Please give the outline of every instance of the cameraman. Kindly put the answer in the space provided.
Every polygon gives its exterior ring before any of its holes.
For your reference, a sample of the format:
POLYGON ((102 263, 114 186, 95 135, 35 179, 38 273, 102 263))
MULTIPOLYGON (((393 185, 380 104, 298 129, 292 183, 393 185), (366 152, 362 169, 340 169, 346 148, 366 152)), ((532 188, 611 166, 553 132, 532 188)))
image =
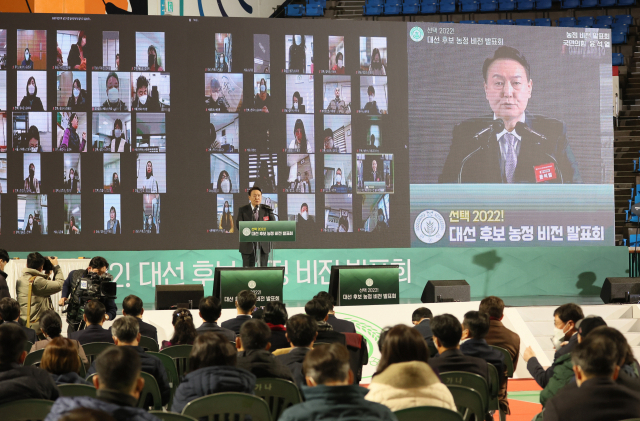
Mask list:
MULTIPOLYGON (((60 307, 68 304, 70 295, 79 290, 81 279, 86 278, 93 274, 100 276, 106 275, 109 265, 106 259, 102 257, 97 256, 92 258, 87 269, 85 270, 78 269, 70 272, 62 288, 62 297, 59 301, 60 307)), ((106 320, 112 320, 116 317, 117 307, 115 300, 111 298, 104 301, 106 312, 105 316, 106 320)), ((68 329, 68 333, 74 332, 78 330, 82 321, 82 315, 71 320, 71 314, 67 314, 68 329)))
POLYGON ((28 313, 29 315, 30 323, 29 327, 37 332, 40 332, 39 320, 42 313, 46 310, 53 308, 50 296, 55 294, 61 290, 63 285, 63 275, 56 257, 48 257, 46 258, 39 253, 35 252, 28 255, 27 260, 27 268, 23 269, 23 275, 17 280, 16 287, 17 300, 21 308, 21 320, 26 323, 28 313), (53 266, 54 279, 50 280, 44 271, 47 262, 53 266), (32 304, 29 310, 29 302, 32 304), (31 284, 31 292, 29 287, 31 284))

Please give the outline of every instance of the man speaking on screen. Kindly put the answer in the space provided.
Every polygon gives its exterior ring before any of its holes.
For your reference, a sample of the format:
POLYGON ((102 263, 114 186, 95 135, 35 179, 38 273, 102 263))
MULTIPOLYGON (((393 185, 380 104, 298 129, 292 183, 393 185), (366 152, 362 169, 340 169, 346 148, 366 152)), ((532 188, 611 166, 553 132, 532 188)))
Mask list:
POLYGON ((493 112, 492 116, 468 119, 454 127, 452 144, 439 181, 445 183, 581 183, 577 162, 567 141, 565 123, 559 120, 529 113, 526 109, 532 93, 533 85, 528 60, 515 48, 503 46, 497 49, 492 57, 486 59, 483 66, 485 96, 493 112))
MULTIPOLYGON (((240 233, 239 221, 275 221, 275 217, 272 208, 267 205, 261 204, 262 200, 262 192, 260 188, 254 185, 248 192, 250 203, 239 208, 236 220, 236 230, 240 233)), ((255 267, 257 256, 259 259, 259 267, 266 267, 268 264, 268 259, 271 246, 270 242, 256 242, 252 243, 246 242, 240 242, 239 250, 242 256, 243 263, 243 267, 255 267)))

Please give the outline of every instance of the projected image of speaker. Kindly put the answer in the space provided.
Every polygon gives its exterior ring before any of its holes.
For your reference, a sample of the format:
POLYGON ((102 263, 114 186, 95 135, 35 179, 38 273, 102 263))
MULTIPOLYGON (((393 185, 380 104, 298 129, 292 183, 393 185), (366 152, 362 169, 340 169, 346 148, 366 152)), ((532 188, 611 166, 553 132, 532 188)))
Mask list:
POLYGON ((640 303, 640 278, 620 277, 611 277, 605 279, 604 283, 601 290, 600 296, 605 304, 614 303, 640 303))
POLYGON ((466 302, 470 301, 470 285, 464 280, 437 280, 433 281, 429 280, 422 293, 421 302, 426 303, 449 302, 466 302))
POLYGON ((204 296, 204 289, 202 285, 156 285, 155 306, 155 310, 166 310, 178 308, 186 308, 193 309, 198 308, 199 302, 204 296))

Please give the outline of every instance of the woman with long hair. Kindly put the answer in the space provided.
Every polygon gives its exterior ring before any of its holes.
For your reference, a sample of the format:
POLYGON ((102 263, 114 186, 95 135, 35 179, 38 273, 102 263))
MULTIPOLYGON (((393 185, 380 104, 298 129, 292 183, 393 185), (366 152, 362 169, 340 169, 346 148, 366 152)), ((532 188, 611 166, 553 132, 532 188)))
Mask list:
POLYGON ((378 48, 373 48, 371 56, 371 62, 369 70, 374 75, 386 75, 386 70, 382 62, 381 56, 380 52, 378 48))
POLYGON ((294 136, 293 140, 289 143, 288 147, 289 151, 294 151, 304 153, 311 153, 314 151, 310 150, 303 121, 301 119, 297 119, 294 126, 294 136))
POLYGON ((86 59, 84 55, 84 50, 83 50, 86 45, 86 35, 84 31, 80 31, 78 35, 77 42, 71 45, 67 59, 67 65, 73 70, 86 70, 86 59))
POLYGON ((111 206, 109 214, 110 214, 110 217, 106 224, 106 229, 108 233, 113 234, 119 234, 121 233, 121 229, 119 220, 117 218, 117 214, 116 210, 114 206, 111 206))
MULTIPOLYGON (((32 345, 31 352, 47 347, 52 340, 57 338, 61 338, 62 326, 62 321, 60 315, 51 309, 43 311, 40 321, 40 332, 36 332, 41 336, 44 335, 45 339, 44 340, 40 340, 32 345)), ((79 356, 82 363, 88 366, 89 362, 82 347, 77 340, 71 340, 76 350, 76 359, 79 356)))
POLYGON ((269 108, 271 103, 271 98, 267 90, 267 83, 265 78, 261 78, 259 85, 259 92, 255 95, 254 102, 254 109, 260 109, 264 112, 269 112, 269 108))
POLYGON ((147 161, 145 173, 145 178, 143 186, 143 193, 159 193, 158 184, 153 174, 153 165, 151 161, 147 161))
POLYGON ((69 98, 67 103, 67 107, 69 107, 74 111, 83 109, 86 103, 86 91, 82 89, 82 85, 79 79, 74 79, 72 87, 72 94, 69 98))
POLYGON ((221 218, 219 224, 219 229, 223 230, 227 233, 234 233, 234 223, 232 211, 231 211, 229 202, 225 201, 223 206, 223 210, 221 218))
POLYGON ((36 81, 34 76, 29 76, 26 87, 26 94, 23 98, 20 103, 20 107, 24 107, 21 109, 28 111, 45 111, 41 99, 37 95, 37 86, 36 81))
POLYGON ((164 349, 174 345, 193 344, 194 340, 196 336, 196 332, 191 313, 189 310, 183 308, 174 311, 172 318, 172 324, 174 327, 174 333, 169 341, 162 341, 162 349, 164 349))
POLYGON ((119 177, 117 173, 118 172, 114 172, 112 176, 111 189, 111 193, 119 193, 120 191, 120 184, 119 177))
POLYGON ((226 170, 220 171, 217 183, 217 193, 232 193, 233 188, 231 178, 229 174, 226 170))

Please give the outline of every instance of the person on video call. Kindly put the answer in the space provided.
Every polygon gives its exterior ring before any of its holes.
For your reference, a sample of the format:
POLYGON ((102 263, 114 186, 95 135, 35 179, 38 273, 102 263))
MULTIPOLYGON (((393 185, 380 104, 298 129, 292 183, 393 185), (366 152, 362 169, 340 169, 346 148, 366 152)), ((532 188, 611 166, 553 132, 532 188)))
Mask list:
POLYGON ((306 54, 305 37, 301 35, 294 35, 293 38, 292 44, 289 48, 289 70, 298 70, 298 73, 305 73, 306 63, 306 54))
POLYGON ((375 88, 372 86, 368 86, 367 90, 368 98, 368 102, 365 104, 364 109, 366 111, 370 114, 376 115, 379 114, 379 110, 377 104, 375 100, 375 88))
POLYGON ((58 66, 62 66, 64 65, 64 61, 61 48, 60 48, 58 43, 56 43, 56 65, 58 66))
POLYGON ((272 176, 269 170, 269 166, 267 161, 263 161, 261 160, 259 164, 257 176, 256 181, 253 183, 265 186, 265 191, 270 192, 275 192, 276 185, 272 176))
POLYGON ((218 228, 222 230, 226 233, 234 233, 234 222, 232 213, 229 202, 225 201, 223 206, 223 210, 219 224, 218 228))
POLYGON ((378 182, 382 181, 382 176, 381 172, 377 171, 378 164, 376 159, 371 160, 371 170, 365 173, 364 181, 374 182, 378 182))
POLYGON ((151 161, 147 161, 145 169, 145 179, 143 185, 143 193, 159 193, 158 184, 153 174, 153 165, 151 161))
POLYGON ((37 86, 35 78, 32 76, 27 80, 26 90, 26 94, 21 101, 20 107, 25 107, 22 109, 33 111, 45 111, 41 99, 37 95, 37 86))
POLYGON ((86 70, 86 60, 83 50, 87 42, 85 32, 81 30, 78 35, 77 42, 76 44, 71 45, 67 59, 67 64, 71 69, 76 70, 86 70))
POLYGON ((75 220, 75 218, 72 214, 70 217, 69 225, 68 234, 78 234, 80 233, 79 229, 76 225, 75 220))
POLYGON ((67 107, 70 107, 72 111, 82 110, 86 103, 86 99, 87 95, 86 90, 82 89, 82 85, 79 79, 75 79, 73 83, 72 90, 72 94, 69 98, 67 103, 67 107))
POLYGON ((381 56, 380 52, 378 48, 373 48, 371 58, 371 63, 369 68, 369 72, 373 75, 386 75, 386 70, 382 62, 381 56))
POLYGON ((341 168, 337 168, 336 171, 335 176, 334 183, 331 187, 332 192, 343 193, 347 193, 348 189, 347 184, 346 186, 346 181, 343 177, 342 171, 341 168))
POLYGON ((132 107, 140 111, 159 112, 160 110, 160 105, 158 99, 152 96, 149 96, 149 81, 145 76, 141 75, 137 78, 136 85, 136 93, 133 100, 132 107))
POLYGON ((145 230, 148 230, 152 233, 150 234, 155 234, 157 233, 157 229, 155 224, 153 221, 153 217, 150 213, 145 219, 145 230))
POLYGON ((79 193, 79 187, 78 189, 79 181, 79 176, 73 168, 70 168, 69 173, 69 177, 67 181, 66 179, 65 185, 65 189, 70 190, 70 193, 79 193))
MULTIPOLYGON (((275 221, 275 217, 271 208, 261 204, 262 200, 262 192, 260 188, 254 184, 248 193, 250 203, 239 208, 236 219, 235 228, 239 231, 239 221, 275 221)), ((239 250, 242 256, 243 267, 255 267, 256 261, 256 256, 259 255, 259 267, 266 267, 268 264, 268 259, 271 248, 270 242, 258 242, 254 243, 246 242, 239 242, 239 250)))
POLYGON ((334 93, 335 93, 335 97, 329 103, 327 107, 328 110, 332 110, 339 114, 349 113, 350 111, 349 105, 342 99, 340 97, 340 87, 336 86, 334 93))
POLYGON ((344 62, 343 53, 339 51, 336 55, 336 64, 330 69, 337 74, 345 74, 345 68, 343 64, 344 62))
POLYGON ((123 129, 123 124, 120 119, 116 119, 114 123, 113 132, 113 136, 111 139, 110 146, 111 152, 130 152, 130 144, 126 141, 125 136, 123 129))
POLYGON ((161 72, 165 70, 161 67, 160 63, 155 46, 151 45, 148 48, 148 66, 150 71, 157 71, 161 72))
POLYGON ((295 91, 292 97, 292 106, 290 110, 288 111, 291 113, 301 113, 301 114, 305 113, 305 105, 302 104, 302 98, 299 92, 295 91))
POLYGON ((339 220, 338 225, 338 232, 348 232, 349 230, 350 225, 349 221, 348 216, 344 215, 342 215, 339 220))
POLYGON ((27 136, 22 139, 27 141, 26 146, 22 141, 20 144, 20 149, 23 150, 28 147, 28 152, 43 152, 40 141, 40 134, 38 128, 35 126, 31 126, 25 135, 27 136))
POLYGON ((387 232, 389 228, 388 224, 385 220, 384 212, 382 208, 378 208, 377 213, 377 221, 375 229, 374 227, 374 232, 387 232))
POLYGON ((110 192, 113 193, 120 193, 120 182, 118 174, 115 171, 112 176, 112 179, 110 192))
POLYGON ((267 83, 265 78, 261 78, 259 85, 259 91, 256 95, 254 99, 254 109, 260 109, 264 112, 268 113, 271 105, 271 98, 267 91, 267 83))
POLYGON ((229 104, 228 102, 222 93, 222 86, 218 80, 215 76, 211 79, 210 86, 210 97, 206 99, 205 104, 207 109, 213 109, 218 112, 228 112, 229 104))
POLYGON ((533 83, 527 59, 515 48, 504 46, 498 48, 492 57, 486 59, 483 66, 484 87, 485 95, 493 114, 486 117, 468 119, 455 126, 450 151, 439 179, 440 183, 536 183, 536 166, 551 167, 555 176, 545 180, 552 183, 581 183, 578 167, 566 137, 566 127, 563 121, 529 113, 526 109, 532 92, 533 83))
POLYGON ((331 128, 326 128, 324 131, 324 150, 327 151, 331 151, 335 148, 334 143, 333 132, 331 128))
POLYGON ((128 111, 125 103, 120 99, 119 94, 119 79, 118 75, 114 72, 110 72, 107 76, 106 83, 106 87, 107 99, 102 105, 102 111, 128 111))
POLYGON ((306 133, 303 121, 301 119, 297 119, 294 125, 294 137, 288 146, 289 152, 304 152, 311 153, 313 152, 306 137, 306 133))
POLYGON ((368 142, 367 146, 370 147, 376 148, 378 147, 376 144, 376 138, 374 134, 371 134, 368 140, 368 142))
POLYGON ((302 224, 313 223, 314 221, 313 216, 309 215, 308 203, 302 203, 300 209, 300 211, 296 218, 296 220, 298 224, 302 224))
POLYGON ((106 223, 106 229, 107 233, 112 234, 120 234, 121 232, 120 223, 118 219, 117 218, 116 210, 114 206, 111 206, 110 211, 110 217, 108 221, 106 223))
POLYGON ((222 170, 219 174, 217 182, 217 193, 231 193, 233 188, 231 178, 229 174, 226 170, 222 170))
POLYGON ((22 68, 25 70, 32 70, 33 68, 33 61, 31 60, 31 56, 29 48, 27 46, 24 51, 24 58, 22 62, 21 63, 22 68))
POLYGON ((120 69, 119 67, 120 63, 120 58, 119 54, 116 54, 115 59, 115 66, 117 71, 121 70, 120 69))
POLYGON ((25 178, 24 185, 24 190, 30 193, 40 193, 40 184, 39 180, 35 176, 35 167, 34 163, 30 163, 28 168, 29 170, 29 175, 25 178))
POLYGON ((87 139, 86 131, 82 133, 82 139, 81 141, 77 131, 79 123, 79 116, 75 113, 71 113, 69 120, 69 127, 65 131, 59 149, 63 151, 70 152, 82 152, 84 151, 87 139))
POLYGON ((25 224, 24 231, 26 234, 30 234, 33 233, 34 223, 34 219, 32 214, 29 214, 29 216, 26 223, 25 224))

